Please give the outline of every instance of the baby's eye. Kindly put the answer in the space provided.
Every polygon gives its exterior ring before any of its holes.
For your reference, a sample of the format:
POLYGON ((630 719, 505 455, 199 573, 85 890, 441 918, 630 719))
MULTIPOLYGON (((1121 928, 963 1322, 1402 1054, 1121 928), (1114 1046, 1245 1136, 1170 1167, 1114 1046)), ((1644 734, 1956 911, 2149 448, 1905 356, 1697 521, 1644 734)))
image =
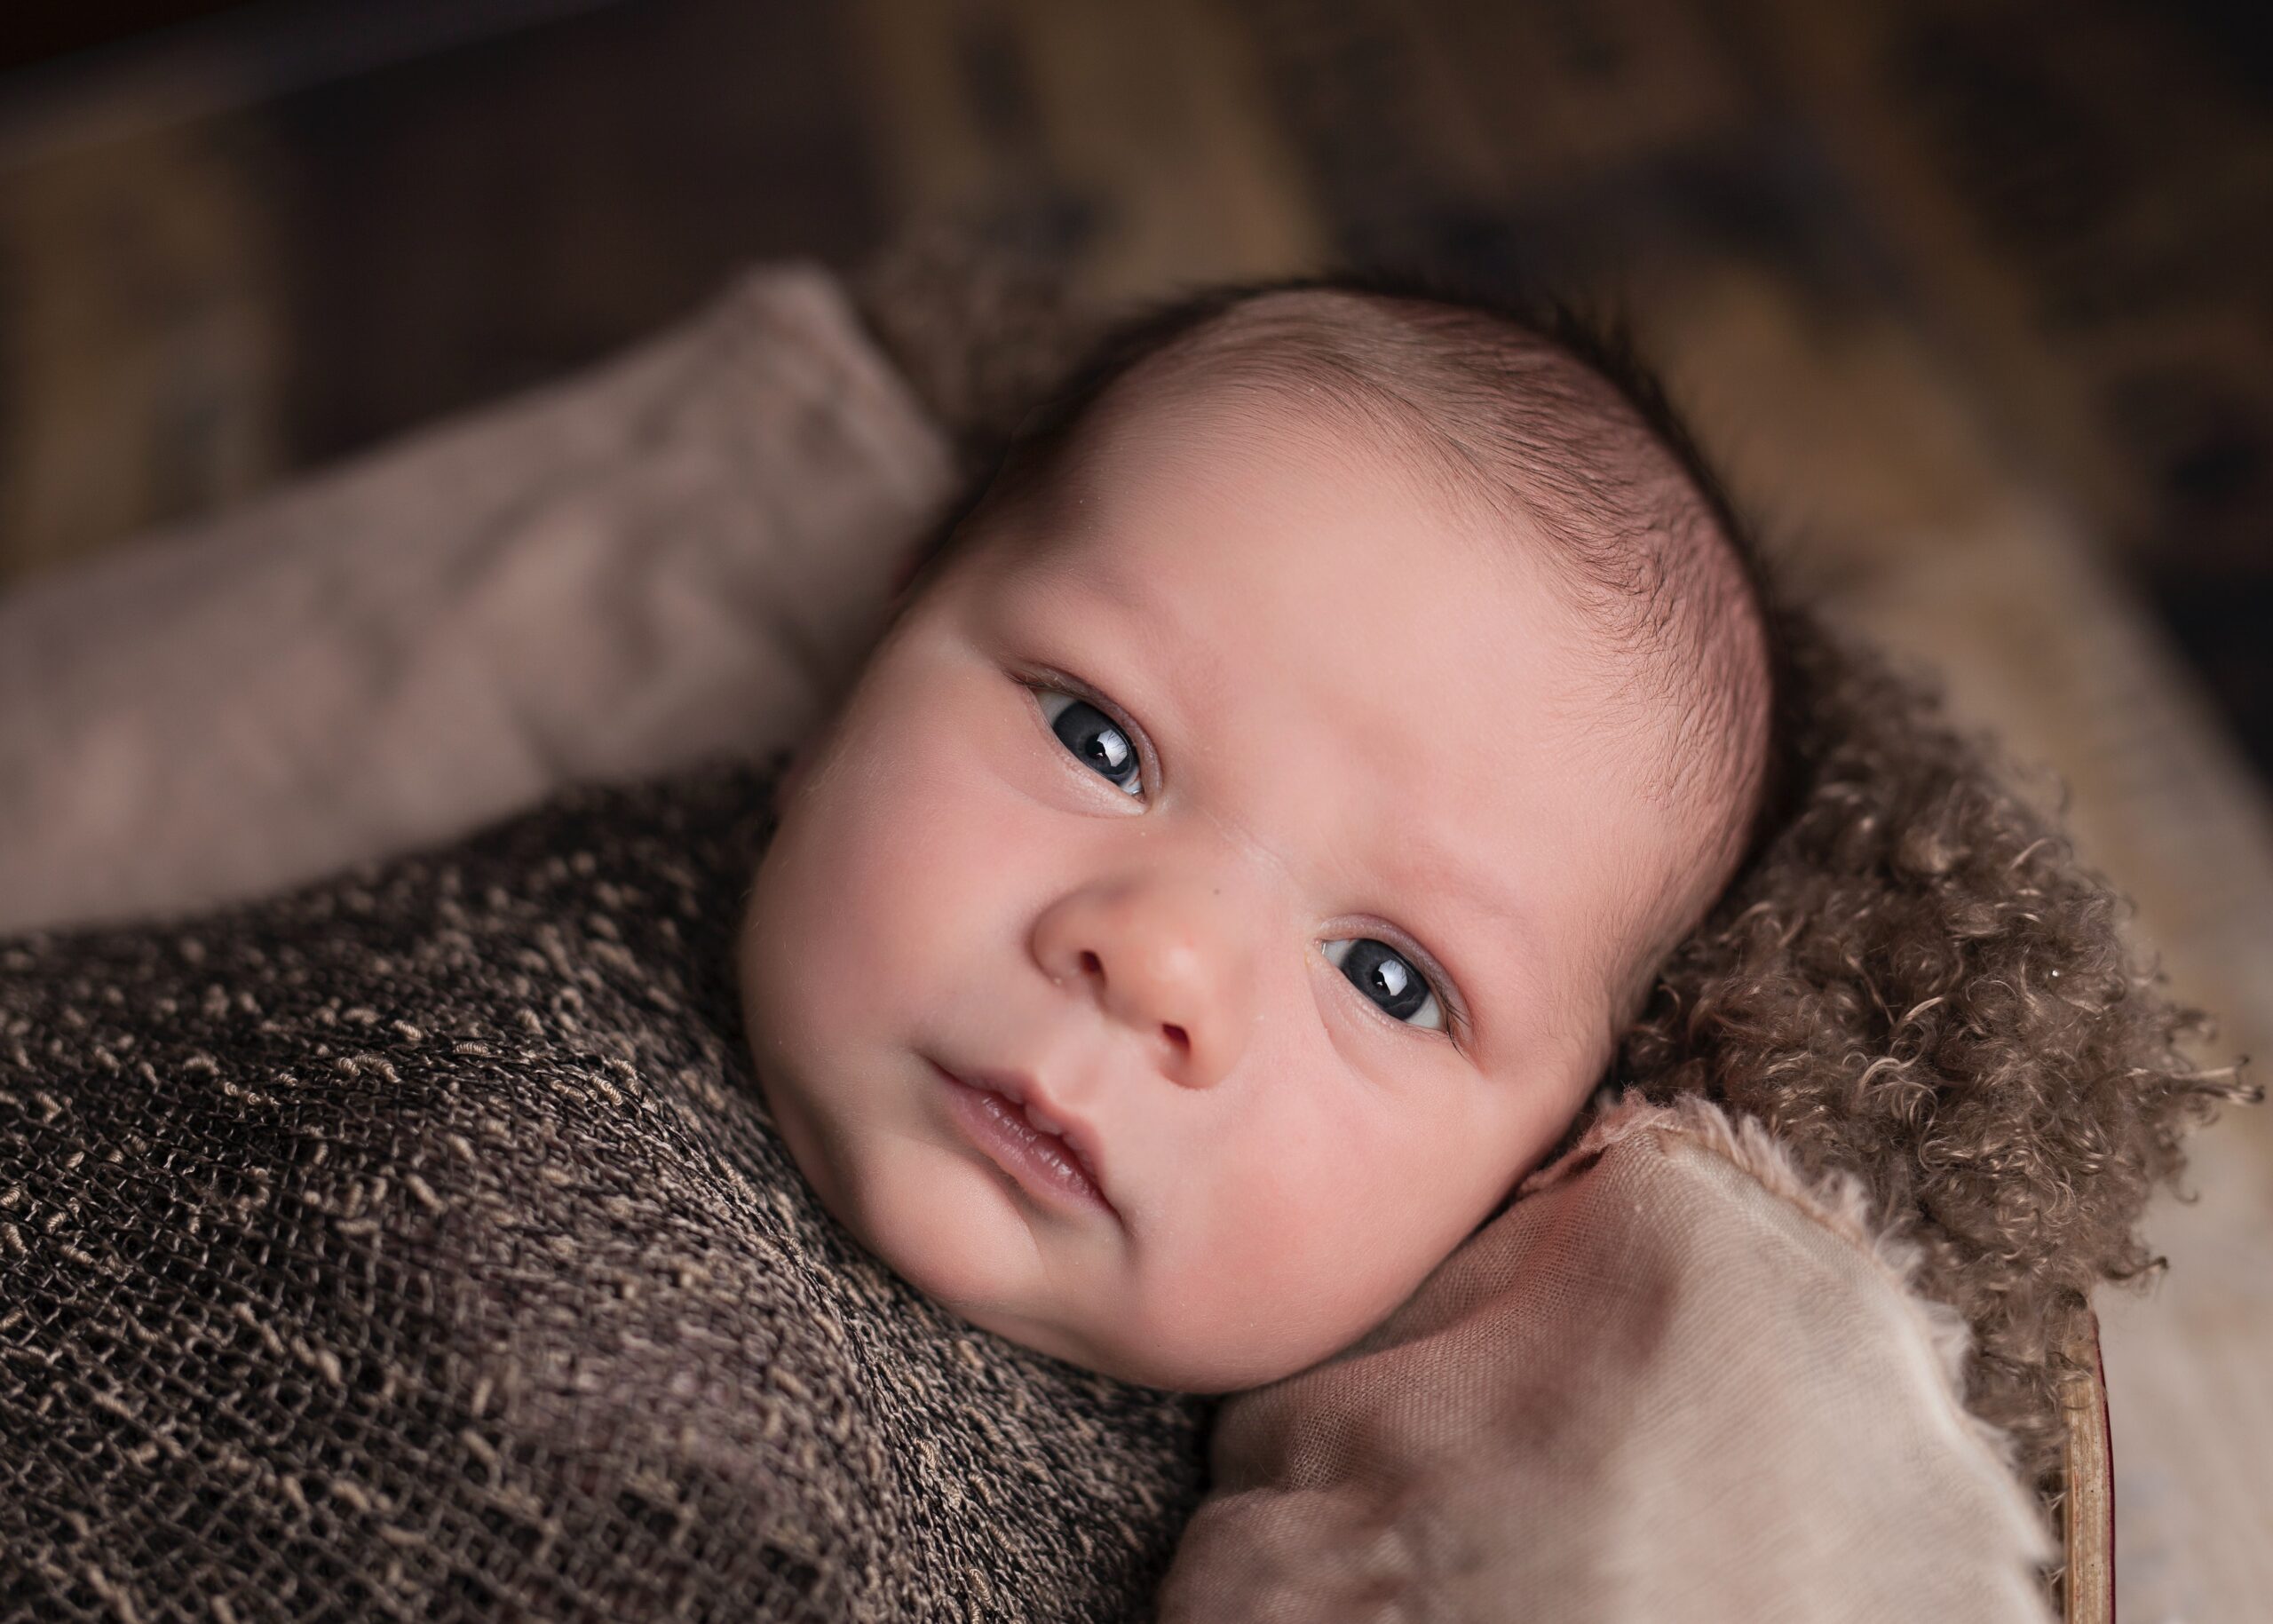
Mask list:
POLYGON ((1387 944, 1373 939, 1346 939, 1324 944, 1325 955, 1350 981, 1394 1018, 1411 1024, 1426 1029, 1445 1030, 1445 1013, 1432 987, 1419 969, 1387 944))
POLYGON ((1141 763, 1132 742, 1119 724, 1088 701, 1061 691, 1037 686, 1034 690, 1051 730, 1073 754, 1130 796, 1142 793, 1141 763))

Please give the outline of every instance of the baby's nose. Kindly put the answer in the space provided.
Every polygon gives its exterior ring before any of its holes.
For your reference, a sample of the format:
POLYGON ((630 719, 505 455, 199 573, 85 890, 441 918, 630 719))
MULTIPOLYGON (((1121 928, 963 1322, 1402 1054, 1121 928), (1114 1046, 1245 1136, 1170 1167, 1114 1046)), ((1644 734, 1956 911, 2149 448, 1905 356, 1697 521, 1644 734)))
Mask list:
POLYGON ((1132 1032, 1150 1063, 1185 1087, 1210 1087, 1238 1064, 1251 1022, 1253 968, 1244 938, 1218 885, 1156 877, 1082 888, 1058 899, 1038 919, 1033 940, 1035 960, 1052 980, 1092 996, 1107 1018, 1132 1032))

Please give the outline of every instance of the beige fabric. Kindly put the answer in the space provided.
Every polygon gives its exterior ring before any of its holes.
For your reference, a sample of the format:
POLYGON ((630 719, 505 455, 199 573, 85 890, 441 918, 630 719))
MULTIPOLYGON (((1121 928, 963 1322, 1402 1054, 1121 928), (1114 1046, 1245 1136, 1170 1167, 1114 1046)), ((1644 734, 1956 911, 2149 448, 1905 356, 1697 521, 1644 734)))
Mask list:
POLYGON ((818 718, 874 635, 893 563, 946 494, 951 475, 943 437, 865 336, 833 278, 794 265, 753 273, 703 316, 598 371, 423 436, 186 533, 127 549, 0 599, 0 930, 197 905, 245 895, 459 833, 579 778, 643 776, 721 749, 756 753, 787 742, 818 718))
POLYGON ((1413 1620, 2041 1620, 2048 1618, 2034 1570, 2054 1549, 2034 1507, 1956 1394, 1963 1328, 1903 1288, 1899 1252, 1869 1240, 1852 1196, 1811 1197, 1764 1135, 1695 1104, 1673 1112, 1631 1105, 1614 1113, 1361 1344, 1322 1367, 1226 1402, 1213 1443, 1214 1490, 1188 1531, 1161 1596, 1166 1624, 1238 1619, 1264 1624, 1413 1620))

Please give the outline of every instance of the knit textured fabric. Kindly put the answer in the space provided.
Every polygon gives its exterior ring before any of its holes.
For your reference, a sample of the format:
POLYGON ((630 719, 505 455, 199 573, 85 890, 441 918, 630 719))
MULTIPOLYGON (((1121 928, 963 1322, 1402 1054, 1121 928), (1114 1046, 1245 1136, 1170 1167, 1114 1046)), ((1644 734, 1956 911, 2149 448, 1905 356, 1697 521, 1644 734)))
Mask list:
POLYGON ((463 1619, 828 1620, 1141 1618, 1203 1489, 1210 1400, 1114 1382, 965 1324, 890 1272, 821 1208, 776 1134, 746 1058, 732 967, 740 910, 771 822, 772 771, 717 767, 644 789, 578 791, 459 845, 187 923, 0 941, 0 1619, 162 1620, 463 1619))

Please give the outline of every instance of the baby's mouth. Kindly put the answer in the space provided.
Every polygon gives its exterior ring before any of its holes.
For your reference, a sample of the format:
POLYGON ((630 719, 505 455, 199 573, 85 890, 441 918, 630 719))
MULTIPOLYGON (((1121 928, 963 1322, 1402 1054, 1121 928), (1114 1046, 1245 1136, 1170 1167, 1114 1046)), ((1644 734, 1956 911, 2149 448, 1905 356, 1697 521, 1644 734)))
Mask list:
POLYGON ((1085 1126, 1069 1121, 1063 1125, 1047 1111, 1031 1081, 1008 1073, 959 1073, 934 1061, 934 1069, 953 1089, 960 1119, 985 1142, 983 1146, 1030 1189, 1039 1185, 1041 1193, 1114 1209, 1105 1192, 1102 1173, 1092 1153, 1094 1136, 1085 1126))

